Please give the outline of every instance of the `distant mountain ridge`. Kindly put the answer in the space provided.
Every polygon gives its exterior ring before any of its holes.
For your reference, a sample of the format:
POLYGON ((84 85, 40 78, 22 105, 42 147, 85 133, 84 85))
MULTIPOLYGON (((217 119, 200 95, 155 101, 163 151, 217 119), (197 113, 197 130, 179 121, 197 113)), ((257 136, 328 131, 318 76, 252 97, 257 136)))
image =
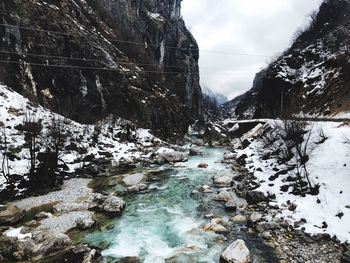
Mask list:
POLYGON ((310 26, 296 38, 292 46, 265 69, 256 75, 252 89, 239 97, 225 104, 223 108, 226 117, 245 118, 274 118, 284 116, 300 115, 319 116, 334 116, 341 113, 350 111, 350 0, 328 0, 323 2, 317 15, 313 16, 313 20, 310 26))

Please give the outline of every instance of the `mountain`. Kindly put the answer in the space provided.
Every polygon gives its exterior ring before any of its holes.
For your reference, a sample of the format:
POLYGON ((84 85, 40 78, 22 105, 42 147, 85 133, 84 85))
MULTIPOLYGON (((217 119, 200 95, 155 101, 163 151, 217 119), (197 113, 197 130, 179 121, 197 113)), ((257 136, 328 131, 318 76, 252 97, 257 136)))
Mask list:
POLYGON ((132 0, 128 1, 106 0, 30 0, 26 1, 0 0, 1 13, 0 18, 0 81, 34 102, 81 123, 94 123, 112 114, 129 120, 142 127, 151 128, 154 133, 162 138, 180 137, 185 134, 191 121, 202 114, 202 95, 199 83, 198 64, 199 53, 196 41, 186 27, 181 17, 181 0, 132 0))
POLYGON ((317 15, 312 15, 312 21, 309 27, 297 36, 291 47, 265 69, 257 74, 251 90, 230 102, 224 105, 224 111, 232 117, 243 118, 270 118, 295 115, 324 116, 333 116, 350 111, 349 101, 350 97, 350 68, 349 64, 350 56, 349 50, 350 38, 350 0, 328 0, 323 2, 317 15))
POLYGON ((202 90, 203 96, 209 97, 217 102, 218 106, 219 106, 227 102, 228 100, 228 98, 222 94, 218 92, 215 92, 209 88, 205 86, 201 88, 203 89, 202 90))

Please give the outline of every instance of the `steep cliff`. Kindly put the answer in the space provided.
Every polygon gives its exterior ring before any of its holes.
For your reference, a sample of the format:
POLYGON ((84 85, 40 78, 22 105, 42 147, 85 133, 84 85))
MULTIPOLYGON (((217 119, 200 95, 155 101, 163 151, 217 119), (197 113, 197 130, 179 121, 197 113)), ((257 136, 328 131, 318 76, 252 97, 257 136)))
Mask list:
POLYGON ((199 84, 198 63, 199 53, 197 43, 186 27, 180 13, 181 0, 160 1, 156 0, 30 0, 26 1, 14 0, 1 0, 0 29, 0 81, 13 88, 33 101, 80 122, 92 123, 111 114, 131 120, 141 126, 150 128, 159 136, 166 138, 183 135, 192 119, 200 116, 202 108, 202 96, 199 84))
POLYGON ((350 0, 326 0, 321 6, 317 15, 313 16, 313 20, 308 29, 303 32, 296 39, 290 49, 272 63, 264 70, 257 74, 252 89, 226 106, 226 114, 240 118, 250 118, 269 117, 290 116, 294 114, 305 114, 313 116, 331 116, 350 111, 350 68, 349 64, 350 58, 350 0))

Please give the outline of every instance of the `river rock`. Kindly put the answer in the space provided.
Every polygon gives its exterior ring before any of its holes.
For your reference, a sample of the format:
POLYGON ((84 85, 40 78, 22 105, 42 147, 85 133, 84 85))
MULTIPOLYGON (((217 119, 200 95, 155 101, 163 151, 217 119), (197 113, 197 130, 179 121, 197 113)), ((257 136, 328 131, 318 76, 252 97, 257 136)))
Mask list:
POLYGON ((166 162, 168 163, 183 162, 188 160, 188 154, 183 152, 173 151, 172 152, 168 152, 160 153, 156 159, 157 159, 157 163, 162 163, 166 162))
POLYGON ((121 198, 114 196, 110 196, 103 202, 102 209, 103 211, 111 215, 120 215, 122 211, 123 211, 125 207, 125 203, 121 198))
POLYGON ((91 263, 100 262, 99 260, 95 260, 100 257, 100 253, 95 249, 91 249, 84 257, 82 263, 91 263))
POLYGON ((204 169, 208 168, 208 164, 204 163, 200 163, 198 166, 198 168, 203 168, 204 169))
POLYGON ((19 221, 25 216, 26 212, 25 210, 20 209, 16 206, 12 205, 8 205, 5 209, 4 206, 0 212, 0 225, 8 225, 17 223, 19 221))
POLYGON ((250 254, 249 250, 246 246, 244 241, 240 239, 238 239, 226 248, 226 250, 222 253, 220 258, 220 262, 225 263, 249 263, 250 261, 250 254))
POLYGON ((225 205, 225 210, 231 212, 235 211, 237 209, 237 205, 235 201, 234 200, 230 200, 226 202, 225 205))
POLYGON ((191 147, 189 151, 190 155, 193 156, 197 156, 202 155, 204 154, 202 149, 199 147, 191 147))
POLYGON ((218 194, 213 197, 214 200, 219 201, 228 202, 228 201, 233 199, 233 193, 228 192, 230 191, 225 190, 221 190, 218 194))
POLYGON ((211 193, 212 191, 210 187, 211 186, 205 185, 202 186, 202 191, 205 193, 211 193))
POLYGON ((127 190, 129 190, 127 191, 133 193, 137 193, 139 192, 147 189, 147 185, 143 184, 136 184, 138 185, 129 186, 127 190))
POLYGON ((76 222, 76 224, 79 229, 84 229, 82 230, 90 228, 95 224, 95 222, 90 216, 86 217, 82 217, 82 216, 78 218, 77 218, 75 222, 76 222))
POLYGON ((203 230, 206 232, 213 232, 219 234, 227 233, 228 232, 227 228, 226 228, 223 226, 219 224, 211 223, 206 224, 203 228, 203 230))
POLYGON ((134 257, 130 256, 128 257, 124 257, 123 260, 122 258, 120 262, 123 263, 141 263, 141 259, 138 257, 134 257))
POLYGON ((234 181, 234 177, 235 175, 228 172, 222 175, 220 174, 215 175, 213 178, 214 185, 217 187, 231 187, 234 181))
POLYGON ((261 214, 257 212, 254 212, 250 215, 249 220, 250 222, 254 224, 255 223, 261 220, 262 218, 262 214, 261 214))
POLYGON ((51 230, 36 230, 32 232, 32 236, 31 240, 34 242, 35 246, 33 250, 33 256, 45 255, 65 249, 72 244, 72 242, 68 236, 62 233, 49 229, 51 230))
POLYGON ((263 192, 255 191, 250 191, 246 193, 246 201, 247 201, 249 205, 257 204, 261 202, 267 202, 269 201, 268 196, 267 198, 263 192))
POLYGON ((43 212, 40 212, 37 214, 35 216, 36 219, 40 219, 51 218, 52 216, 52 214, 51 213, 42 211, 43 212))
POLYGON ((229 152, 225 152, 224 155, 224 159, 226 160, 230 160, 234 159, 236 155, 234 154, 236 153, 229 152))
POLYGON ((341 258, 341 262, 344 263, 350 263, 350 251, 346 251, 342 256, 341 258))
POLYGON ((137 173, 133 174, 125 175, 122 181, 123 181, 124 184, 128 186, 134 186, 139 184, 144 180, 145 180, 146 175, 143 173, 137 173))
POLYGON ((230 221, 234 223, 242 223, 247 221, 247 218, 245 216, 241 215, 237 215, 235 216, 230 218, 230 221))
POLYGON ((199 253, 203 251, 203 249, 199 247, 195 246, 190 246, 186 247, 177 249, 168 256, 166 260, 167 263, 177 262, 182 262, 181 259, 181 257, 185 255, 189 255, 199 253))
POLYGON ((201 139, 195 139, 191 141, 193 142, 192 143, 195 145, 199 146, 203 146, 204 145, 204 141, 201 139))

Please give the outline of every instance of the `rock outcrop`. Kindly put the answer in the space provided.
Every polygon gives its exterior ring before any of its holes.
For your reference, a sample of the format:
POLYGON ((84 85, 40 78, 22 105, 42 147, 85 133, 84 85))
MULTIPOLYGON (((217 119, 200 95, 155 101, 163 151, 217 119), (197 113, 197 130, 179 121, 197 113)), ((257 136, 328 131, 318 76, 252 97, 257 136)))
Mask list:
POLYGON ((199 55, 197 43, 186 27, 181 17, 181 0, 138 0, 126 1, 104 0, 49 0, 7 1, 1 0, 0 29, 0 61, 0 80, 31 100, 77 121, 87 123, 93 123, 111 114, 130 120, 143 127, 151 128, 156 135, 163 138, 179 137, 185 133, 191 120, 199 116, 202 110, 202 93, 199 85, 198 62, 199 55))

